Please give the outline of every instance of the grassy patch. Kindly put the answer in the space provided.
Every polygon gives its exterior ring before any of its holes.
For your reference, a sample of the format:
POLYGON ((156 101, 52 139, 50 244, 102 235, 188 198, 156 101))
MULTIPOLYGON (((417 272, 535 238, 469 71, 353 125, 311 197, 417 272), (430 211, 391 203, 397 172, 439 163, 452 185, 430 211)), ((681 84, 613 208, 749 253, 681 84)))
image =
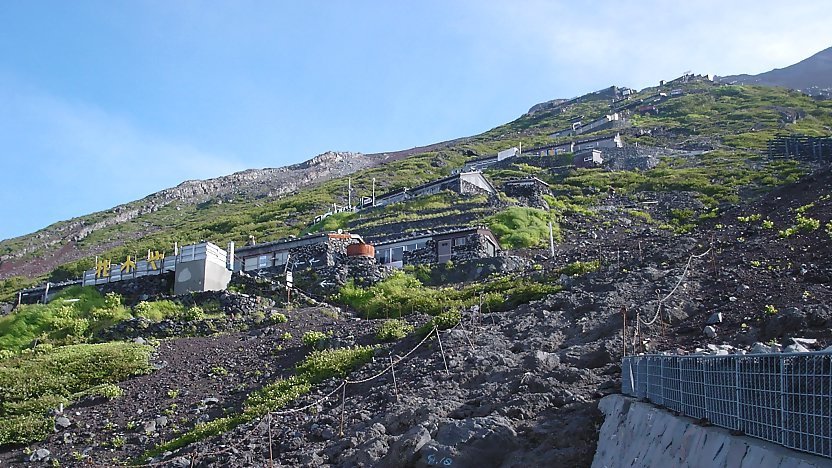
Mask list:
POLYGON ((94 332, 131 317, 129 310, 121 304, 121 297, 113 293, 103 297, 95 288, 75 286, 64 290, 48 304, 25 305, 18 308, 15 312, 0 319, 0 349, 18 351, 31 345, 36 339, 42 343, 51 343, 56 345, 81 343, 87 341, 94 332))
POLYGON ((10 358, 0 361, 0 437, 0 445, 12 443, 27 443, 43 439, 52 432, 52 417, 48 414, 50 410, 85 396, 102 396, 110 398, 120 396, 120 390, 114 384, 133 376, 151 372, 151 367, 148 360, 153 348, 149 346, 127 343, 90 344, 74 345, 51 349, 47 347, 25 352, 10 358))
POLYGON ((169 318, 176 318, 182 316, 186 310, 182 305, 169 300, 162 300, 150 302, 144 301, 140 302, 134 307, 133 312, 136 317, 144 318, 156 322, 169 318))
POLYGON ((555 240, 561 239, 560 229, 552 213, 538 209, 525 207, 511 207, 486 219, 486 224, 497 237, 502 245, 509 248, 523 248, 544 246, 548 243, 549 235, 549 222, 552 222, 555 240))
POLYGON ((197 424, 193 429, 172 440, 158 446, 144 455, 151 457, 186 446, 191 443, 228 431, 239 425, 253 420, 270 412, 282 408, 311 390, 312 386, 332 377, 344 377, 352 370, 372 359, 374 348, 369 346, 358 346, 351 348, 345 348, 312 352, 308 357, 297 366, 296 375, 269 384, 249 395, 245 402, 241 413, 220 418, 204 423, 197 424))
POLYGON ((448 310, 453 310, 481 304, 488 310, 494 311, 506 310, 559 291, 559 287, 546 277, 530 277, 514 275, 501 276, 466 286, 460 289, 426 287, 415 277, 403 272, 397 273, 365 290, 349 282, 340 291, 335 300, 351 307, 367 318, 378 318, 393 317, 417 311, 436 316, 448 310))

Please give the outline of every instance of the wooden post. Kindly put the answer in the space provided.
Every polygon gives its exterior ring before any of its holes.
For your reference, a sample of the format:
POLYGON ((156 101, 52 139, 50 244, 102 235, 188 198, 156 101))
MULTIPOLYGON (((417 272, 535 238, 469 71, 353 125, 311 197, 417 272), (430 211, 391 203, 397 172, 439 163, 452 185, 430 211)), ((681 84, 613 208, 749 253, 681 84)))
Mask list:
POLYGON ((395 397, 396 395, 396 401, 399 402, 399 396, 397 388, 396 375, 395 377, 394 363, 393 359, 392 354, 388 357, 390 357, 390 365, 394 387, 395 397))

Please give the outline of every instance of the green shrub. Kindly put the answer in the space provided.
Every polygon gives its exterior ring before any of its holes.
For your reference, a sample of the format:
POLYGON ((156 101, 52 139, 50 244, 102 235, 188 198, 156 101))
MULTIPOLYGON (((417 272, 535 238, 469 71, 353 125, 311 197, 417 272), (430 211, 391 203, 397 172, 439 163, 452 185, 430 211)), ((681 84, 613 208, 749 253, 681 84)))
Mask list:
POLYGON ((625 210, 630 216, 641 219, 647 223, 653 223, 653 219, 650 213, 639 210, 631 209, 625 210))
POLYGON ((450 310, 452 311, 447 311, 435 316, 418 330, 420 334, 425 334, 430 333, 433 328, 437 328, 443 330, 451 328, 457 325, 461 319, 461 313, 457 310, 450 310))
POLYGON ((111 384, 103 384, 95 386, 81 392, 72 395, 72 400, 77 400, 83 397, 101 397, 109 399, 115 399, 123 396, 123 390, 117 385, 109 383, 111 384))
POLYGON ((25 444, 45 439, 49 435, 53 433, 53 420, 51 416, 42 414, 28 414, 26 415, 12 415, 0 417, 0 444, 25 444))
POLYGON ((325 341, 328 337, 328 335, 322 332, 313 330, 305 332, 302 337, 302 341, 305 345, 310 347, 314 349, 318 349, 324 346, 325 341))
POLYGON ((18 351, 29 346, 36 339, 40 342, 46 342, 58 345, 84 343, 94 332, 131 317, 129 311, 121 305, 119 296, 113 294, 103 298, 94 287, 76 287, 64 289, 48 304, 23 305, 10 314, 0 318, 0 349, 18 351))
POLYGON ((196 321, 205 319, 205 314, 202 308, 198 306, 193 306, 187 309, 186 309, 181 313, 180 318, 186 321, 196 321))
POLYGON ((737 219, 739 222, 748 223, 757 221, 761 219, 761 215, 759 214, 751 214, 753 215, 743 216, 738 216, 737 219))
POLYGON ((147 319, 154 322, 158 322, 167 319, 174 319, 183 315, 184 309, 182 305, 169 300, 160 300, 151 302, 145 301, 139 302, 134 308, 133 312, 135 316, 147 319))
POLYGON ((414 277, 403 272, 397 273, 367 289, 360 288, 350 282, 342 288, 336 300, 351 307, 367 318, 384 318, 417 311, 431 315, 438 315, 447 309, 456 308, 465 308, 482 303, 485 309, 492 311, 506 310, 558 291, 560 287, 546 277, 528 277, 513 275, 500 276, 468 285, 460 289, 426 287, 414 277))
POLYGON ((594 260, 592 261, 576 261, 563 267, 559 272, 562 274, 570 276, 578 276, 597 271, 600 267, 600 260, 594 260))
POLYGON ((375 347, 369 346, 355 346, 355 347, 313 351, 302 363, 297 366, 297 373, 300 378, 312 384, 316 384, 331 377, 343 377, 352 369, 371 360, 373 356, 375 347))
POLYGON ((275 312, 269 316, 270 321, 275 324, 288 322, 288 319, 286 315, 281 313, 275 312))
POLYGON ((820 221, 817 219, 802 216, 801 214, 796 217, 796 225, 799 231, 811 232, 816 230, 820 228, 820 221))
POLYGON ((414 330, 413 326, 402 320, 392 319, 382 323, 376 335, 379 340, 384 341, 392 341, 399 340, 405 337, 414 330))

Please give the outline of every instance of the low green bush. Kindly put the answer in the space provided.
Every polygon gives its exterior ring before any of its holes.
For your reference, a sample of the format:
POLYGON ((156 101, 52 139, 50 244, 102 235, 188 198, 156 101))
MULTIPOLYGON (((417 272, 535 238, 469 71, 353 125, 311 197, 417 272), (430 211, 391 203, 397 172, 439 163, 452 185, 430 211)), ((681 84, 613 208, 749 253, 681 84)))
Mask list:
POLYGON ((318 349, 322 347, 324 342, 328 337, 328 335, 322 332, 313 330, 305 332, 302 336, 302 341, 305 345, 310 347, 314 349, 318 349))
POLYGON ((549 223, 552 221, 554 237, 558 241, 561 237, 560 229, 552 213, 535 208, 521 207, 512 207, 485 219, 485 222, 504 247, 511 248, 520 248, 539 247, 548 244, 549 238, 549 223))
POLYGON ((570 276, 578 276, 597 271, 600 267, 600 260, 594 260, 592 261, 576 261, 565 266, 559 272, 562 274, 570 276))
POLYGON ((394 341, 399 340, 405 337, 414 330, 413 326, 402 320, 394 319, 390 319, 382 323, 376 335, 377 338, 382 341, 394 341))
POLYGON ((133 309, 133 314, 137 317, 145 318, 154 322, 158 322, 169 318, 173 319, 182 316, 185 310, 181 304, 169 300, 151 301, 145 301, 139 302, 133 309))
POLYGON ((400 314, 408 314, 413 311, 437 315, 448 309, 460 309, 482 304, 484 310, 493 311, 507 310, 558 291, 560 287, 550 278, 543 276, 532 277, 513 275, 500 276, 468 285, 460 289, 446 288, 434 288, 425 286, 412 275, 399 271, 390 277, 366 289, 357 286, 353 283, 347 283, 340 291, 335 300, 352 308, 367 318, 377 318, 396 317, 400 314))

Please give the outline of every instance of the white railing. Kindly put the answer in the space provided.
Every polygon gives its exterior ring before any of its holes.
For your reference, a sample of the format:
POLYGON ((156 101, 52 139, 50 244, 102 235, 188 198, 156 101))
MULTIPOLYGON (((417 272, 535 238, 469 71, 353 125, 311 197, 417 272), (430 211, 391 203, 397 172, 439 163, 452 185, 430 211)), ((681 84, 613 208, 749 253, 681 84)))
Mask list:
POLYGON ((801 451, 832 458, 832 352, 729 355, 646 355, 625 357, 622 361, 622 393, 649 401, 693 418, 706 420, 713 424, 801 451))

